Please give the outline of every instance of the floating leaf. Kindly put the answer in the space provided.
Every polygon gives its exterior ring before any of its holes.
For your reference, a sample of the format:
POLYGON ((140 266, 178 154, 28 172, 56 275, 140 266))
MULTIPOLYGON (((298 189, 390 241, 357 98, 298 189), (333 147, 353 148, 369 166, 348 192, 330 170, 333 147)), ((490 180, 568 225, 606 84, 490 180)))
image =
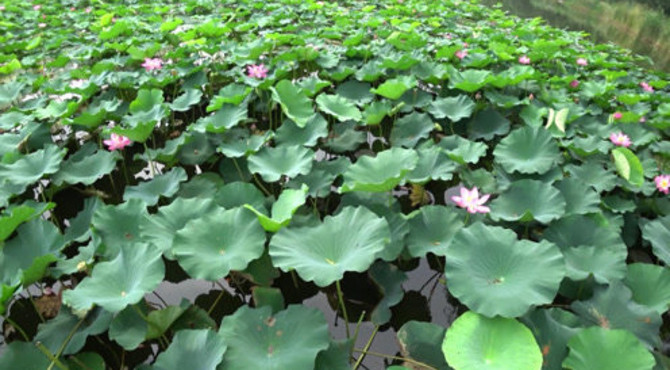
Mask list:
POLYGON ((528 222, 532 220, 536 220, 547 225, 551 221, 560 218, 565 212, 565 207, 566 203, 560 192, 555 188, 549 184, 535 180, 525 179, 512 182, 510 187, 490 204, 491 210, 491 217, 495 220, 501 219, 507 221, 515 221, 528 222))
POLYGON ((439 99, 432 102, 428 111, 434 118, 441 119, 447 117, 452 121, 456 122, 464 118, 469 118, 473 113, 475 106, 474 102, 466 95, 457 95, 459 96, 439 99))
POLYGON ((222 360, 227 347, 224 339, 211 330, 205 329, 197 330, 180 330, 175 334, 169 347, 163 352, 159 354, 153 367, 155 370, 182 369, 214 369, 222 360))
POLYGON ((563 367, 576 370, 585 369, 616 369, 620 370, 637 369, 652 369, 656 362, 652 355, 635 336, 625 330, 615 330, 599 327, 585 328, 569 340, 570 353, 563 362, 563 367))
POLYGON ((631 290, 633 294, 633 298, 636 302, 656 310, 660 314, 666 312, 670 306, 670 270, 666 267, 643 263, 635 263, 627 265, 628 270, 624 282, 631 290))
POLYGON ((300 190, 289 189, 283 190, 276 202, 273 204, 270 217, 259 211, 249 204, 245 204, 244 207, 255 213, 262 227, 269 232, 276 232, 283 227, 287 226, 296 210, 305 203, 307 196, 308 188, 304 183, 300 190))
POLYGON ((652 249, 654 254, 667 265, 670 265, 670 215, 645 223, 642 229, 642 234, 643 238, 651 243, 652 249))
POLYGON ((633 152, 626 148, 619 147, 612 150, 612 154, 618 174, 631 184, 638 187, 642 186, 644 179, 644 170, 640 161, 633 152))
POLYGON ((259 173, 264 180, 268 182, 273 182, 277 181, 283 176, 293 178, 301 174, 305 175, 309 173, 312 167, 314 154, 312 150, 299 146, 280 146, 278 147, 266 147, 257 153, 248 158, 248 167, 250 172, 255 173, 259 173))
POLYGON ((356 191, 361 191, 380 192, 389 191, 402 182, 405 175, 415 167, 418 161, 418 156, 414 150, 405 149, 395 147, 378 153, 376 157, 364 156, 359 158, 356 163, 349 167, 344 174, 344 183, 340 190, 341 192, 356 191))
POLYGON ((335 117, 341 122, 349 120, 357 121, 361 121, 362 117, 361 113, 355 105, 350 100, 339 95, 320 94, 316 99, 316 103, 322 111, 335 117))
POLYGON ((507 172, 520 172, 526 174, 534 173, 541 174, 545 173, 553 167, 560 157, 558 147, 556 143, 552 138, 551 134, 542 129, 526 126, 513 131, 506 137, 502 139, 493 152, 496 162, 500 163, 507 172))
POLYGON ((304 127, 315 112, 312 106, 312 102, 303 91, 288 80, 282 80, 273 87, 270 88, 272 92, 272 97, 275 102, 279 103, 285 115, 293 121, 295 122, 298 127, 304 127))
POLYGON ((428 138, 435 126, 433 122, 427 114, 418 113, 414 112, 399 119, 394 124, 390 139, 392 144, 397 147, 400 146, 410 148, 414 147, 422 139, 428 138))
POLYGON ((439 256, 444 256, 447 252, 449 246, 455 235, 463 226, 462 218, 460 214, 454 210, 440 205, 435 205, 421 207, 420 210, 410 215, 409 223, 410 231, 406 240, 408 252, 413 257, 425 256, 429 252, 439 256))

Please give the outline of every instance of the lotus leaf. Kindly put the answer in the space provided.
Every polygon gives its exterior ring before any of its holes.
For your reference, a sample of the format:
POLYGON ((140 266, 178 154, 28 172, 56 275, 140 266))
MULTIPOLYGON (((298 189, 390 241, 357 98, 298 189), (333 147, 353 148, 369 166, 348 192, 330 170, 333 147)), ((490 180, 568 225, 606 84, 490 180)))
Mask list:
POLYGON ((633 294, 633 299, 638 303, 654 309, 660 314, 666 312, 670 306, 670 270, 666 267, 642 263, 634 263, 627 266, 628 270, 624 282, 631 290, 633 294))
POLYGON ((356 191, 382 192, 391 190, 396 186, 401 183, 405 175, 415 167, 418 161, 418 156, 414 150, 395 147, 394 148, 378 153, 376 157, 366 156, 359 158, 357 162, 348 168, 344 175, 344 183, 340 190, 341 192, 356 191))
POLYGON ((311 101, 302 90, 289 81, 287 80, 282 80, 273 87, 271 87, 272 95, 272 99, 280 105, 285 115, 294 122, 295 122, 298 127, 305 127, 305 126, 309 120, 315 113, 311 101))
POLYGON ((269 217, 262 212, 257 210, 251 204, 245 204, 244 207, 255 213, 262 227, 267 231, 272 232, 276 232, 283 227, 287 226, 296 210, 305 203, 307 197, 308 187, 303 184, 300 190, 287 189, 283 191, 275 203, 273 204, 271 212, 271 217, 269 217))
POLYGON ((475 106, 474 102, 470 98, 465 95, 457 95, 459 96, 440 99, 437 99, 430 104, 429 113, 438 119, 449 118, 451 121, 456 122, 464 118, 469 118, 473 113, 475 106))
POLYGON ((670 264, 670 216, 665 216, 649 222, 643 225, 642 230, 642 234, 643 238, 650 242, 652 247, 653 253, 666 264, 670 264))
POLYGON ((563 216, 565 209, 566 202, 560 192, 554 187, 549 184, 535 180, 526 179, 513 182, 510 187, 491 203, 491 217, 495 220, 501 219, 507 221, 515 221, 528 222, 532 220, 536 220, 542 223, 546 224, 563 216))
POLYGON ((541 128, 527 126, 514 130, 506 137, 501 140, 494 150, 495 161, 499 163, 507 172, 520 172, 526 174, 536 173, 543 174, 550 170, 560 158, 557 144, 549 133, 541 128))
POLYGON ((402 117, 395 122, 391 136, 391 143, 397 147, 403 147, 410 148, 415 147, 418 142, 422 139, 428 138, 434 128, 434 124, 427 114, 413 113, 402 117))
POLYGON ((293 178, 301 174, 304 175, 310 172, 313 164, 314 151, 300 146, 280 146, 278 147, 266 147, 257 153, 248 158, 248 167, 250 172, 255 173, 259 173, 265 181, 272 182, 279 180, 283 176, 293 178))
POLYGON ((176 333, 171 344, 166 351, 161 353, 156 360, 153 368, 157 370, 198 369, 213 369, 220 363, 227 348, 224 339, 211 330, 203 329, 197 330, 181 330, 176 333))
POLYGON ((361 113, 352 101, 339 95, 320 94, 316 99, 316 102, 318 106, 322 111, 335 117, 341 122, 350 120, 357 121, 361 121, 362 117, 361 113))
POLYGON ((624 330, 614 330, 597 326, 584 329, 579 333, 571 338, 569 342, 570 352, 563 362, 563 367, 569 369, 607 369, 618 370, 641 369, 650 369, 654 367, 655 361, 651 353, 647 351, 639 339, 629 332, 624 330))
POLYGON ((157 204, 161 196, 169 198, 175 194, 179 189, 180 183, 187 180, 187 176, 185 170, 180 167, 176 167, 164 174, 158 175, 149 181, 138 184, 138 185, 126 187, 123 197, 124 201, 127 201, 131 199, 139 199, 149 206, 157 204))

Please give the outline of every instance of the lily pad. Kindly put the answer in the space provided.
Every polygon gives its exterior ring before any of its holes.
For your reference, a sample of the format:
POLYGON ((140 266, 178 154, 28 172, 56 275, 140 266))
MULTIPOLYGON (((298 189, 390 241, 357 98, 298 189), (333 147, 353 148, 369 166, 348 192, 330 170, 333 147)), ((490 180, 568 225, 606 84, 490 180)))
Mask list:
POLYGON ((356 191, 382 192, 389 191, 402 182, 404 176, 414 168, 418 161, 418 156, 414 150, 395 147, 378 153, 376 157, 365 156, 358 159, 357 162, 350 166, 344 174, 344 183, 340 189, 341 192, 356 191))
POLYGON ((541 174, 545 173, 551 169, 560 158, 558 147, 551 135, 545 130, 541 128, 526 126, 512 131, 509 135, 502 139, 493 152, 496 161, 508 172, 520 172, 526 174, 530 174, 534 173, 541 174))
POLYGON ((222 360, 227 347, 224 339, 211 330, 205 329, 197 330, 181 330, 176 333, 169 347, 157 357, 156 361, 152 368, 158 370, 197 369, 214 369, 222 360))
POLYGON ((270 88, 272 92, 272 98, 275 102, 279 103, 285 115, 290 119, 295 122, 298 127, 305 127, 310 118, 315 114, 312 104, 312 102, 300 88, 295 86, 294 84, 287 80, 282 80, 275 85, 276 86, 270 88))
POLYGON ((628 270, 624 282, 631 290, 633 294, 633 298, 636 302, 656 310, 660 314, 666 312, 670 307, 670 269, 666 267, 642 263, 634 263, 627 266, 628 270))
POLYGON ((491 217, 495 220, 515 221, 528 222, 532 220, 536 220, 542 223, 546 224, 563 216, 565 209, 566 202, 560 192, 555 188, 549 184, 535 180, 525 179, 512 182, 511 186, 490 204, 491 210, 491 217))
POLYGON ((647 223, 642 227, 642 234, 643 238, 651 243, 652 249, 654 254, 667 265, 670 265, 670 216, 666 216, 647 223))
POLYGON ((410 358, 432 366, 438 369, 450 369, 445 361, 445 357, 440 347, 446 332, 445 328, 432 323, 416 321, 409 321, 400 328, 397 333, 398 340, 400 344, 403 357, 410 358))
POLYGON ((570 348, 570 353, 563 362, 563 367, 576 370, 585 369, 605 369, 618 370, 641 369, 652 369, 656 363, 653 356, 634 335, 625 330, 615 330, 599 327, 590 327, 583 330, 571 338, 568 344, 570 348))
POLYGON ((316 102, 320 110, 335 117, 341 122, 349 120, 357 121, 361 121, 362 117, 360 110, 355 105, 352 101, 339 95, 320 94, 316 99, 316 102))
POLYGON ((188 178, 184 169, 180 167, 176 167, 164 174, 158 175, 152 179, 146 182, 142 182, 137 185, 126 187, 123 196, 124 201, 127 201, 131 199, 140 199, 149 206, 157 204, 161 196, 169 198, 175 194, 179 189, 180 183, 186 181, 188 178))
POLYGON ((305 175, 309 173, 312 167, 314 154, 312 150, 299 146, 280 146, 278 147, 266 147, 257 153, 248 158, 248 167, 250 172, 255 173, 259 173, 264 180, 270 182, 278 181, 283 176, 287 176, 293 178, 301 174, 305 175))
POLYGON ((391 132, 391 142, 395 147, 400 146, 410 148, 414 147, 421 140, 427 138, 434 128, 434 123, 427 114, 417 113, 415 112, 408 115, 406 115, 396 121, 391 132))
POLYGON ((88 143, 83 146, 74 154, 62 163, 59 171, 53 175, 53 180, 56 185, 60 185, 63 183, 74 184, 81 183, 85 185, 90 185, 105 175, 111 173, 115 168, 117 158, 114 153, 107 151, 97 150, 97 145, 92 143, 88 143))
POLYGON ((462 216, 457 212, 452 209, 439 205, 430 205, 419 208, 421 209, 409 215, 409 221, 410 231, 406 240, 408 252, 413 257, 420 257, 425 256, 429 252, 439 256, 444 256, 447 252, 448 248, 457 232, 463 227, 462 216))
POLYGON ((428 110, 429 113, 434 117, 438 119, 449 118, 451 121, 456 122, 464 118, 469 118, 472 114, 476 105, 467 95, 457 95, 459 96, 439 99, 432 102, 428 110))
POLYGON ((308 191, 308 187, 304 183, 301 189, 287 189, 282 192, 276 202, 272 204, 271 217, 269 217, 262 212, 257 210, 251 204, 245 204, 244 207, 255 213, 262 227, 269 232, 276 232, 283 227, 287 226, 296 210, 305 203, 308 191))

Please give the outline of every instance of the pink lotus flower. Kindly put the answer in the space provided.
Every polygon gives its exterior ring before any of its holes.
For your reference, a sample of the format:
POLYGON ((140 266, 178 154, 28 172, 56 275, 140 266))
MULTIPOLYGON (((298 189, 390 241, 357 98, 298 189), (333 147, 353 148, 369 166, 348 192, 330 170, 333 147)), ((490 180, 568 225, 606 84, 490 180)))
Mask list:
POLYGON ((617 120, 621 119, 623 116, 624 115, 620 112, 616 112, 613 114, 613 118, 617 120))
POLYGON ((570 82, 570 87, 573 88, 577 88, 580 84, 580 82, 579 81, 575 79, 570 82))
POLYGON ((6 9, 4 5, 0 5, 0 11, 4 11, 6 9))
POLYGON ((520 57, 519 56, 518 62, 521 64, 527 65, 531 63, 531 61, 529 57, 525 55, 524 55, 520 57))
POLYGON ((639 86, 640 85, 646 92, 654 92, 654 88, 652 86, 645 82, 640 82, 639 86))
POLYGON ((584 58, 579 58, 576 60, 576 64, 580 66, 586 66, 588 65, 588 61, 584 58))
POLYGON ((41 5, 34 5, 33 8, 35 11, 39 11, 41 9, 41 5))
POLYGON ((266 78, 267 76, 268 69, 262 64, 257 65, 253 65, 247 66, 247 72, 249 77, 259 79, 266 78))
POLYGON ((144 64, 140 65, 146 69, 146 71, 158 70, 162 68, 162 65, 163 61, 159 58, 145 58, 144 64))
POLYGON ((664 175, 659 175, 654 178, 655 183, 658 190, 663 193, 665 194, 669 194, 670 192, 670 175, 666 174, 664 175))
POLYGON ((108 146, 108 150, 113 151, 118 149, 122 149, 126 146, 130 145, 132 142, 130 139, 124 136, 113 133, 112 133, 110 139, 106 140, 103 141, 104 144, 108 146))
POLYGON ((85 13, 91 13, 92 9, 93 8, 88 7, 85 9, 85 13))
POLYGON ((48 25, 45 23, 39 23, 38 26, 40 28, 44 28, 48 25))
POLYGON ((467 56, 468 54, 467 50, 459 50, 455 52, 455 56, 461 60, 467 56))
POLYGON ((464 187, 460 187, 460 196, 452 196, 451 198, 458 206, 462 208, 466 208, 469 213, 490 213, 490 208, 483 205, 490 197, 489 193, 480 197, 478 191, 477 187, 473 187, 471 191, 464 187))
POLYGON ((630 146, 631 144, 630 138, 626 135, 620 132, 616 132, 618 133, 612 133, 609 138, 612 143, 617 146, 621 146, 626 147, 630 146))
POLYGON ((70 81, 69 87, 75 89, 81 89, 87 81, 83 79, 78 79, 70 81))
POLYGON ((644 116, 640 118, 639 121, 641 123, 645 123, 646 121, 646 116, 645 118, 644 116))

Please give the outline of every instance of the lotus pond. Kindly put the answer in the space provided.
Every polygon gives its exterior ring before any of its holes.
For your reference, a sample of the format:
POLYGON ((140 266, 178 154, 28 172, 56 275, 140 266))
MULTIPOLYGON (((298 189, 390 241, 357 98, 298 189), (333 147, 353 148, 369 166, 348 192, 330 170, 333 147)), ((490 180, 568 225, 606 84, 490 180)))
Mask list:
POLYGON ((546 27, 540 19, 522 20, 472 1, 389 0, 325 2, 295 0, 63 1, 0 2, 0 311, 3 317, 0 369, 517 369, 663 369, 669 367, 670 241, 670 93, 668 74, 638 67, 639 57, 612 45, 594 45, 579 34, 546 27))

